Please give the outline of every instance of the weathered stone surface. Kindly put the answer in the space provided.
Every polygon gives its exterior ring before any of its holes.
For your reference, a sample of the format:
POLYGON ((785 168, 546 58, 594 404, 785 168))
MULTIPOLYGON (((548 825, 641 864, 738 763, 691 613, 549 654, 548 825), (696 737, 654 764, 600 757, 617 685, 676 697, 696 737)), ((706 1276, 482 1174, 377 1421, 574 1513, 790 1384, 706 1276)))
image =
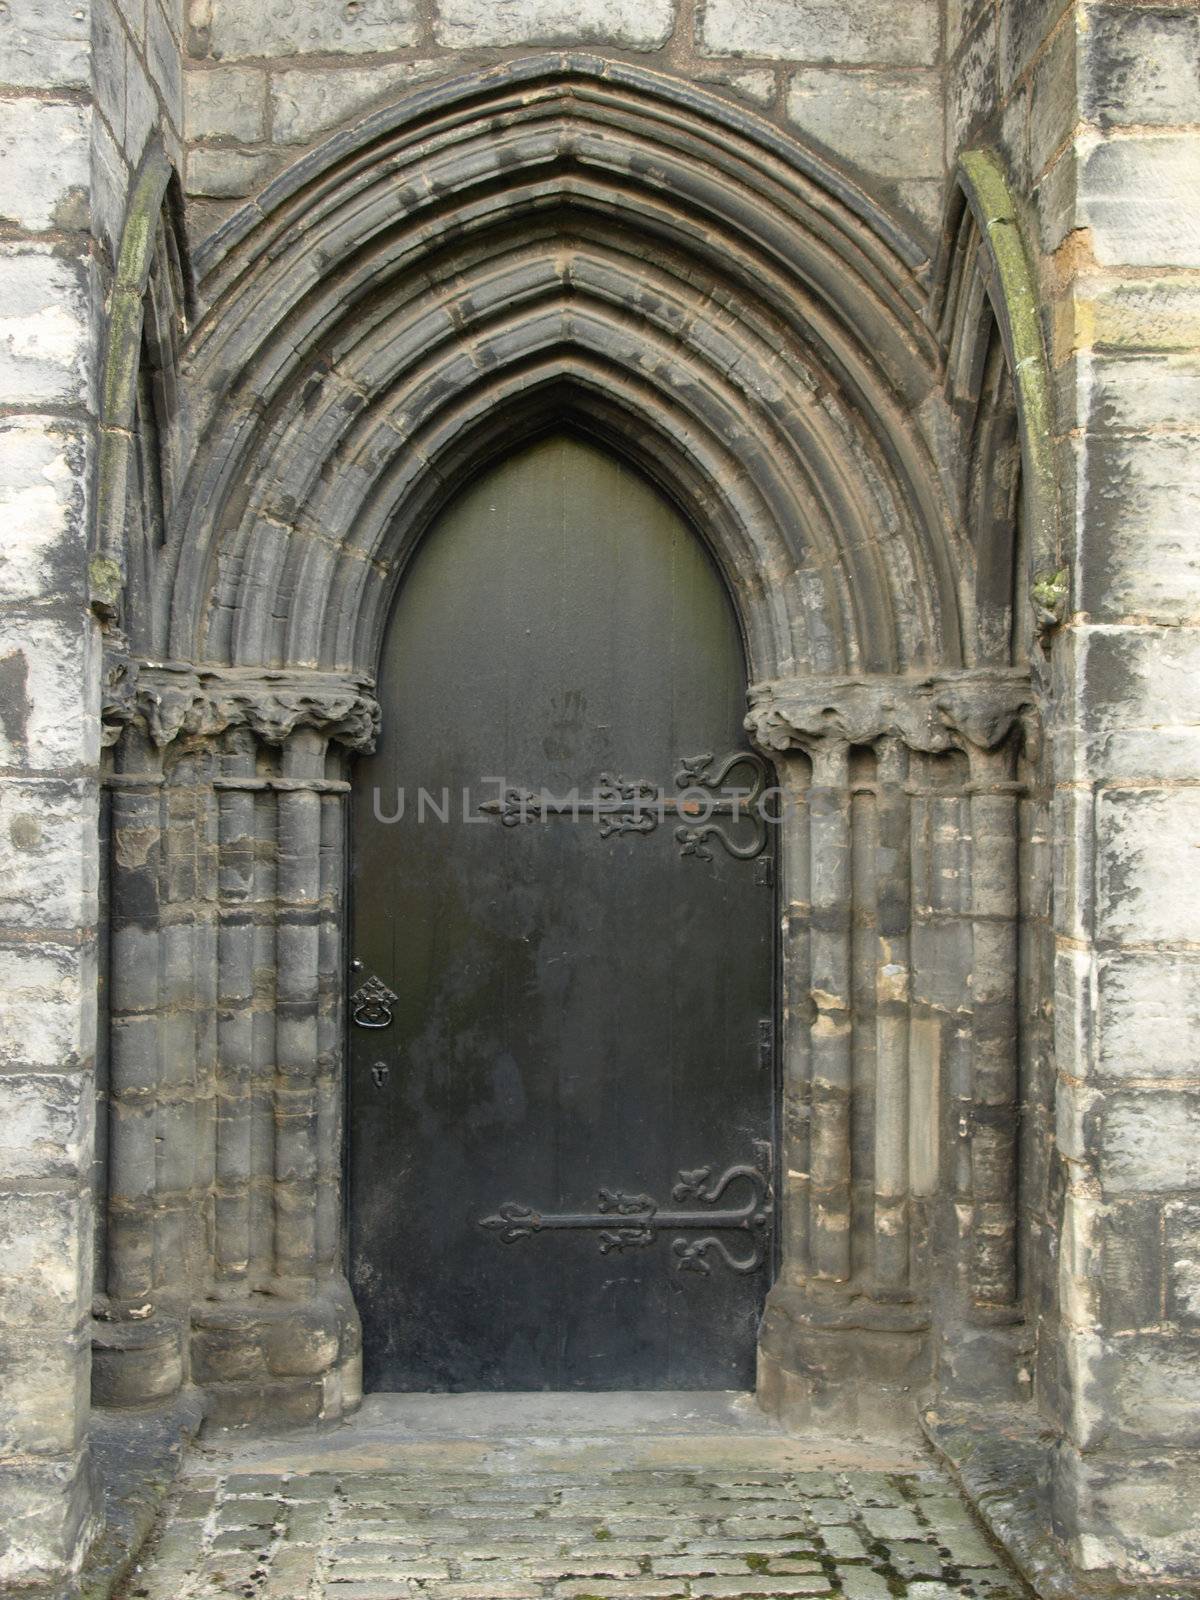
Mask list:
POLYGON ((1193 789, 1113 788, 1100 792, 1097 808, 1098 881, 1097 930, 1102 937, 1125 942, 1200 941, 1200 903, 1191 892, 1191 875, 1200 841, 1200 791, 1193 789))
POLYGON ((76 424, 28 416, 0 418, 0 515, 6 535, 0 548, 0 596, 11 602, 82 596, 83 561, 81 552, 86 539, 88 438, 76 424))
POLYGON ((1136 6, 1125 3, 1101 3, 1088 8, 1085 27, 1080 32, 1081 65, 1080 108, 1085 117, 1103 127, 1126 125, 1185 125, 1195 120, 1197 82, 1200 78, 1200 18, 1191 6, 1136 6))
POLYGON ((267 78, 264 72, 251 68, 222 67, 205 70, 195 69, 187 73, 185 118, 188 137, 194 139, 227 138, 249 142, 259 141, 266 136, 267 114, 267 78))
POLYGON ((71 1181, 90 1161, 94 1116, 90 1083, 76 1075, 15 1073, 0 1076, 0 1173, 13 1180, 52 1178, 71 1181))
POLYGON ((1105 266, 1162 267, 1200 267, 1200 221, 1191 202, 1200 183, 1200 135, 1188 132, 1175 134, 1086 137, 1080 139, 1079 222, 1089 227, 1096 260, 1105 266))
POLYGON ((4 60, 2 82, 14 86, 44 89, 90 87, 89 8, 72 0, 10 0, 0 18, 0 50, 4 60))
POLYGON ((700 25, 701 46, 712 55, 736 54, 819 63, 932 64, 937 58, 939 42, 939 8, 928 0, 883 1, 869 0, 705 0, 700 25))
POLYGON ((58 1328, 48 1318, 40 1328, 0 1328, 0 1359, 6 1378, 0 1389, 0 1456, 18 1452, 25 1456, 69 1458, 82 1444, 86 1433, 89 1379, 86 1336, 78 1330, 58 1328))
POLYGON ((400 97, 413 85, 445 71, 445 63, 437 61, 404 61, 372 67, 313 68, 271 73, 270 83, 271 126, 275 140, 288 143, 306 143, 380 103, 400 97))
POLYGON ((1151 1089, 1110 1094, 1104 1105, 1098 1164, 1105 1191, 1117 1194, 1166 1192, 1200 1188, 1200 1142, 1195 1136, 1200 1123, 1200 1092, 1151 1089))
MULTIPOLYGON (((896 1572, 914 1573, 964 1600, 1017 1600, 1019 1583, 980 1538, 943 1474, 927 1467, 889 1472, 887 1458, 861 1449, 823 1473, 803 1470, 803 1451, 782 1436, 742 1432, 669 1441, 647 1426, 635 1437, 591 1434, 578 1407, 575 1440, 592 1446, 573 1467, 553 1443, 563 1432, 543 1423, 545 1441, 508 1432, 501 1450, 486 1455, 489 1439, 459 1442, 448 1459, 444 1444, 406 1426, 379 1427, 395 1397, 375 1397, 368 1435, 376 1441, 373 1458, 356 1453, 332 1475, 320 1441, 272 1448, 268 1467, 258 1471, 245 1443, 210 1437, 204 1480, 187 1471, 143 1559, 138 1585, 147 1600, 171 1600, 169 1589, 220 1566, 227 1578, 239 1559, 258 1575, 262 1594, 284 1600, 303 1592, 318 1600, 393 1600, 399 1583, 441 1600, 639 1600, 647 1596, 738 1597, 837 1594, 848 1600, 888 1600, 896 1572)), ((353 1450, 360 1425, 353 1421, 339 1438, 353 1450)))
POLYGON ((1187 533, 1200 511, 1200 462, 1191 437, 1160 433, 1140 440, 1104 435, 1080 442, 1080 470, 1086 473, 1085 494, 1087 556, 1079 584, 1079 604, 1097 622, 1113 620, 1186 622, 1200 615, 1200 553, 1187 533))
POLYGON ((43 250, 28 244, 6 243, 0 247, 0 403, 29 406, 43 403, 68 405, 86 403, 89 397, 91 361, 90 336, 90 306, 85 265, 56 251, 43 250))
POLYGON ((0 221, 31 231, 51 229, 68 231, 86 228, 88 220, 90 114, 87 108, 77 103, 0 97, 0 221))
POLYGON ((252 193, 274 170, 276 162, 270 154, 201 146, 192 149, 188 158, 186 186, 190 195, 205 198, 234 198, 252 193))
POLYGON ((323 0, 263 0, 251 10, 238 0, 212 0, 193 15, 190 40, 191 54, 223 60, 317 53, 365 53, 409 47, 417 42, 416 6, 413 0, 344 0, 332 5, 323 0))
POLYGON ((86 1303, 91 1280, 91 1230, 94 1220, 90 1196, 32 1188, 8 1189, 0 1206, 0 1298, 5 1326, 31 1328, 74 1327, 81 1305, 86 1303))
POLYGON ((1164 1209, 1166 1285, 1165 1305, 1167 1316, 1190 1330, 1200 1330, 1200 1202, 1182 1201, 1168 1204, 1164 1209))
POLYGON ((535 44, 606 42, 636 50, 657 50, 667 41, 675 25, 676 0, 570 0, 501 0, 492 6, 480 6, 476 0, 437 0, 435 33, 439 43, 452 49, 535 44))
POLYGON ((1097 1022, 1098 1068, 1106 1077, 1123 1078, 1151 1075, 1159 1079, 1174 1078, 1194 1082, 1200 1079, 1200 1063, 1193 1045, 1200 1028, 1200 963, 1194 954, 1179 952, 1130 951, 1103 955, 1098 964, 1098 1013, 1097 1022))
POLYGON ((0 944, 0 1059, 33 1067, 68 1067, 87 1061, 94 1047, 94 1014, 92 999, 96 976, 94 952, 68 944, 32 943, 0 944))
POLYGON ((791 122, 841 160, 881 177, 909 179, 936 174, 940 177, 942 166, 943 114, 939 79, 931 74, 859 72, 812 69, 792 75, 786 94, 787 114, 791 122))
MULTIPOLYGON (((42 616, 19 619, 0 615, 0 685, 6 696, 7 713, 0 721, 0 759, 5 765, 32 771, 72 767, 98 753, 99 743, 93 729, 91 710, 81 688, 92 665, 94 646, 91 628, 83 617, 62 622, 42 616)), ((29 839, 28 848, 36 848, 36 841, 29 839)))

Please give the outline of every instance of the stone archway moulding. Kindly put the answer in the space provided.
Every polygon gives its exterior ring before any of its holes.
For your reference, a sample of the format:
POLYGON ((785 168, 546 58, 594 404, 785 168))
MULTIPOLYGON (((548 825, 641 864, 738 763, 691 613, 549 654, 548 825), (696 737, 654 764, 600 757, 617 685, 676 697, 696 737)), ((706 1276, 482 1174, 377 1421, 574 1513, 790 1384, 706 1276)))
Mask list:
POLYGON ((109 1332, 109 1397, 145 1399, 189 1375, 219 1421, 334 1418, 357 1400, 358 1326, 343 1269, 341 1202, 344 808, 353 751, 370 747, 379 718, 371 690, 382 630, 411 550, 464 480, 524 437, 567 425, 620 452, 670 496, 708 543, 734 598, 755 683, 747 726, 776 762, 789 803, 784 848, 784 1266, 763 1332, 763 1400, 798 1417, 842 1404, 820 1351, 863 1369, 862 1426, 911 1426, 911 1390, 927 1369, 938 1276, 932 1244, 954 1159, 970 1227, 948 1258, 957 1296, 983 1320, 1015 1319, 1014 1060, 1003 1044, 1014 999, 1019 758, 1036 715, 1027 672, 979 664, 967 549, 934 445, 942 372, 922 251, 845 180, 764 123, 699 90, 620 63, 562 55, 515 63, 421 91, 327 144, 278 180, 198 251, 197 313, 180 370, 178 493, 152 599, 108 707, 114 739, 113 951, 157 952, 113 1003, 109 1231, 111 1313, 134 1359, 120 1367, 121 1336, 109 1332), (980 886, 940 904, 937 863, 975 849, 980 886), (1002 975, 984 985, 971 954, 1002 975))

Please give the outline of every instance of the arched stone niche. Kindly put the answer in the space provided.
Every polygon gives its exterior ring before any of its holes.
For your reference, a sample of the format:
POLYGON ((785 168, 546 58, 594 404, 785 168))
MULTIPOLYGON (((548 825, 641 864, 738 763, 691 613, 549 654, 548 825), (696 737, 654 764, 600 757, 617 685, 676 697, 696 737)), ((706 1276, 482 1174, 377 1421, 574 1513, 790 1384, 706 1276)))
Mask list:
MULTIPOLYGON (((216 1421, 335 1418, 357 1401, 357 1324, 341 1261, 344 806, 355 751, 370 748, 377 723, 372 674, 391 600, 423 531, 466 478, 523 440, 564 425, 603 442, 650 476, 706 538, 739 612, 754 681, 747 727, 776 764, 789 802, 784 847, 784 1262, 763 1329, 761 1397, 795 1420, 836 1416, 846 1425, 912 1427, 912 1396, 931 1370, 935 1305, 993 1307, 1006 1325, 1016 1308, 1013 1053, 1002 1041, 1016 980, 1018 759, 1038 720, 1027 668, 990 653, 951 455, 955 426, 922 251, 845 179, 767 125, 700 90, 618 62, 557 55, 518 62, 413 93, 286 172, 197 252, 197 314, 180 361, 179 466, 167 539, 110 706, 116 792, 130 811, 113 822, 114 938, 147 953, 142 985, 111 1013, 110 1315, 135 1348, 159 1324, 177 1341, 179 1374, 203 1386, 216 1421), (981 988, 980 961, 1002 974, 995 997, 981 988), (956 896, 937 898, 953 860, 956 896)), ((148 1384, 128 1364, 110 1392, 132 1398, 148 1384)))

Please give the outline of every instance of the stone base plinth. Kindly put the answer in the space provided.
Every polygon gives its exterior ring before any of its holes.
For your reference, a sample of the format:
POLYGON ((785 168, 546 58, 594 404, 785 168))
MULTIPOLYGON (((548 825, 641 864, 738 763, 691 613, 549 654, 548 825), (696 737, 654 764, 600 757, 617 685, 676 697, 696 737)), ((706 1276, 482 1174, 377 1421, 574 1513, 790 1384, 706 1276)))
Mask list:
POLYGON ((887 1441, 912 1440, 919 1436, 918 1402, 930 1379, 929 1323, 923 1311, 909 1307, 812 1295, 807 1289, 777 1285, 769 1296, 760 1335, 757 1391, 760 1407, 794 1431, 832 1433, 840 1437, 887 1441))
POLYGON ((155 1314, 143 1320, 132 1319, 94 1320, 92 1327, 92 1403, 101 1408, 122 1408, 158 1405, 170 1400, 179 1392, 184 1381, 185 1334, 182 1322, 175 1316, 155 1314))
POLYGON ((256 1293, 234 1301, 207 1301, 193 1307, 191 1339, 192 1378, 206 1397, 206 1428, 262 1428, 274 1431, 293 1426, 338 1423, 361 1403, 361 1330, 349 1287, 341 1278, 321 1286, 302 1298, 256 1293))

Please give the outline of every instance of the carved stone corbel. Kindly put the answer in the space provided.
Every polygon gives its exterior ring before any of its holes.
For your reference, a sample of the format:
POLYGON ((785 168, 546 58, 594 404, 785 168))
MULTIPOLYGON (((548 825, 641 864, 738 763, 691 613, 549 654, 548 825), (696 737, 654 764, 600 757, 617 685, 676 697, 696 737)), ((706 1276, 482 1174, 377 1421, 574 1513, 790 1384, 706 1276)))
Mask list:
POLYGON ((888 737, 898 738, 911 750, 936 754, 952 749, 994 749, 1020 728, 1027 750, 1036 745, 1040 722, 1035 691, 1027 672, 1003 669, 977 669, 909 677, 855 676, 790 678, 755 684, 751 689, 745 726, 761 749, 777 753, 795 749, 811 752, 831 739, 847 744, 868 745, 888 737))
POLYGON ((371 751, 379 731, 379 710, 370 678, 348 674, 290 669, 199 667, 169 662, 139 661, 116 649, 105 658, 104 743, 113 744, 125 726, 139 722, 157 747, 164 748, 180 737, 209 738, 236 727, 247 727, 266 743, 282 744, 299 728, 310 728, 351 750, 371 751))

